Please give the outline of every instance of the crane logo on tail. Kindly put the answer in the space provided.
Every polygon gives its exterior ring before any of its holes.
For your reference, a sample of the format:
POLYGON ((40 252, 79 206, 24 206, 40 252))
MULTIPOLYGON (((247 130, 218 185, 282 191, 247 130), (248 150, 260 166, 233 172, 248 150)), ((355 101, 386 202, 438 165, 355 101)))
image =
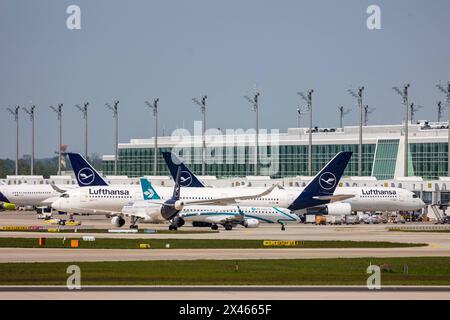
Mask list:
POLYGON ((81 184, 86 185, 90 185, 94 180, 95 179, 95 175, 92 169, 85 167, 78 172, 78 179, 81 184))
POLYGON ((333 173, 329 172, 325 172, 320 176, 319 181, 319 183, 322 188, 326 190, 329 190, 335 187, 337 182, 336 176, 333 173))
POLYGON ((181 186, 186 187, 190 186, 192 182, 192 175, 187 171, 184 171, 180 172, 180 180, 179 182, 181 186))

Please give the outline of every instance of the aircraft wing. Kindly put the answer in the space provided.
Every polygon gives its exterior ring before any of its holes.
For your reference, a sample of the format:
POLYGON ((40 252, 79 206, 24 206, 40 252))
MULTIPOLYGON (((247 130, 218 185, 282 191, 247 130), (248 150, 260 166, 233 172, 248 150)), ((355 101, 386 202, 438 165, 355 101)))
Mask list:
POLYGON ((326 201, 335 202, 346 200, 354 197, 354 195, 350 195, 342 194, 340 195, 320 196, 313 197, 313 199, 326 201))
POLYGON ((50 186, 57 192, 62 193, 64 193, 68 190, 64 190, 58 187, 53 183, 51 183, 50 186))
POLYGON ((239 200, 246 200, 255 198, 259 198, 267 195, 271 193, 274 188, 278 186, 279 185, 275 185, 258 194, 249 195, 236 197, 229 197, 210 199, 204 200, 184 201, 185 206, 186 205, 225 205, 236 204, 238 199, 239 200))

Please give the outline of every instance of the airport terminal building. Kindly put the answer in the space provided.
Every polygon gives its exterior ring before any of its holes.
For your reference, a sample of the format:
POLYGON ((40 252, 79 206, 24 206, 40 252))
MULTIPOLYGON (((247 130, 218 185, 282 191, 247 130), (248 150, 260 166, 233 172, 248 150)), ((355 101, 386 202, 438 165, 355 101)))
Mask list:
MULTIPOLYGON (((308 128, 290 128, 286 132, 261 134, 259 138, 259 153, 263 155, 260 159, 260 174, 276 178, 308 176, 308 128)), ((362 167, 362 176, 375 178, 379 180, 394 180, 404 176, 404 125, 381 125, 379 126, 367 126, 363 128, 362 167)), ((447 175, 448 133, 447 122, 438 127, 422 123, 409 125, 409 135, 408 177, 419 177, 424 180, 436 180, 447 175)), ((206 136, 206 152, 207 156, 206 175, 221 177, 244 177, 254 175, 255 151, 255 135, 247 132, 228 134, 219 132, 218 134, 206 136), (221 135, 219 140, 216 135, 221 135)), ((342 129, 315 129, 312 135, 312 174, 316 174, 338 151, 354 151, 353 156, 344 175, 348 177, 358 176, 358 156, 359 126, 349 126, 342 129)), ((154 138, 148 139, 132 139, 127 143, 120 143, 118 147, 118 175, 133 177, 153 175, 154 138)), ((158 138, 158 151, 173 151, 181 156, 196 174, 201 174, 202 135, 198 135, 181 138, 175 134, 158 138)), ((114 175, 114 156, 106 155, 103 158, 103 172, 107 175, 114 175)), ((158 159, 157 175, 166 175, 170 174, 160 153, 158 159)))

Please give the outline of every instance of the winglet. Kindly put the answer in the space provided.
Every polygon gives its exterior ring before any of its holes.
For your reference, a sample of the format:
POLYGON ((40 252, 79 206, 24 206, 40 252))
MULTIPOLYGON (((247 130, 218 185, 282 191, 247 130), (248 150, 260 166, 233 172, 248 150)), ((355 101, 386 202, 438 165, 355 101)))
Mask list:
POLYGON ((81 155, 77 153, 66 153, 68 156, 73 170, 79 186, 81 187, 90 186, 107 186, 108 184, 100 175, 81 155))

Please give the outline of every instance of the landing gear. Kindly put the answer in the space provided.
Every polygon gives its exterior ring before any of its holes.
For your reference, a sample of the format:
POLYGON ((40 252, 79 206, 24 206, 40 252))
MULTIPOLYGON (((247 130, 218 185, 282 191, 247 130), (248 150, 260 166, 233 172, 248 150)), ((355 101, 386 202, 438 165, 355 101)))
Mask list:
POLYGON ((131 223, 129 228, 132 229, 138 229, 138 224, 137 226, 138 218, 136 217, 131 217, 131 221, 130 221, 131 223))
POLYGON ((175 226, 171 224, 170 226, 169 224, 169 230, 172 231, 176 231, 178 229, 177 226, 175 226))
POLYGON ((216 230, 218 230, 218 225, 214 224, 211 226, 211 229, 215 231, 216 230))
POLYGON ((232 226, 231 224, 226 224, 224 225, 225 229, 225 230, 230 231, 231 231, 233 227, 232 226))
POLYGON ((281 226, 281 231, 285 231, 286 229, 285 225, 283 223, 281 226))

